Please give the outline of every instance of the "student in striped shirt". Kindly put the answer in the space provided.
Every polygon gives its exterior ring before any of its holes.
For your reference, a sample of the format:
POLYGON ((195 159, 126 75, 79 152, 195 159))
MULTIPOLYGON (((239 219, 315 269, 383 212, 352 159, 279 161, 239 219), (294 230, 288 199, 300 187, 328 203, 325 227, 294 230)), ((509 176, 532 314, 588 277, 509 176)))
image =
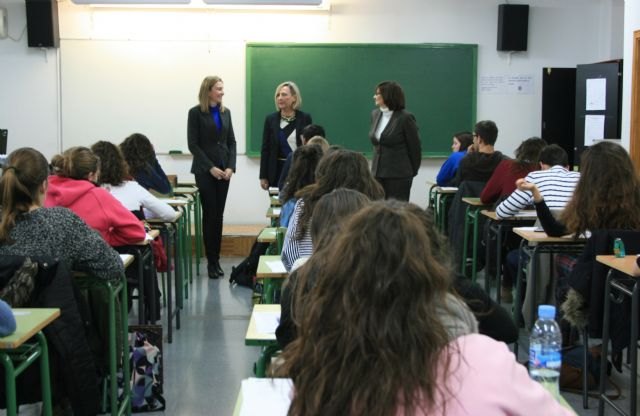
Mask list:
MULTIPOLYGON (((580 177, 579 172, 568 171, 568 156, 564 149, 555 144, 545 146, 540 155, 540 166, 542 170, 531 172, 525 178, 525 182, 536 184, 548 207, 553 210, 563 209, 572 196, 580 177)), ((533 205, 533 194, 529 191, 516 189, 513 193, 496 208, 496 216, 501 219, 509 217, 528 207, 533 205)))
MULTIPOLYGON (((579 172, 568 171, 568 156, 565 150, 556 144, 552 144, 543 148, 540 154, 539 161, 542 170, 531 172, 524 178, 527 183, 535 183, 551 210, 562 210, 571 199, 580 177, 579 172)), ((534 204, 532 191, 516 189, 510 196, 496 207, 496 216, 501 219, 509 217, 534 204)), ((511 303, 513 299, 512 290, 514 281, 516 277, 518 260, 520 254, 520 250, 512 250, 506 255, 504 263, 501 296, 505 302, 511 303)))

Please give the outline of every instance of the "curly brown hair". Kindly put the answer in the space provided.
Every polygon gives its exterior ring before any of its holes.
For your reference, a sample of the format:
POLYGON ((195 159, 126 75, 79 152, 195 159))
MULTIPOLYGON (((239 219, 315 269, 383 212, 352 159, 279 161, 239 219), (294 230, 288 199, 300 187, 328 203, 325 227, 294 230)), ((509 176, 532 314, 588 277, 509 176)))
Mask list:
POLYGON ((282 352, 283 364, 276 369, 276 375, 292 377, 296 391, 289 410, 289 415, 385 415, 394 414, 402 406, 407 414, 412 414, 424 404, 425 412, 445 394, 445 389, 437 381, 450 373, 448 334, 438 317, 437 305, 443 304, 450 287, 450 273, 434 256, 422 222, 415 214, 403 208, 409 204, 377 200, 349 219, 335 241, 314 254, 300 272, 301 283, 310 269, 315 271, 316 284, 300 302, 306 304, 299 328, 299 336, 282 352))
POLYGON ((302 239, 309 226, 315 204, 322 196, 338 188, 352 189, 361 192, 371 199, 375 200, 384 198, 384 190, 371 174, 366 158, 362 154, 346 149, 336 149, 330 151, 321 159, 316 170, 316 182, 298 191, 296 196, 304 201, 298 221, 298 227, 295 239, 302 239))
POLYGON ((119 148, 113 143, 105 141, 99 141, 91 146, 91 150, 101 159, 101 168, 98 183, 100 185, 105 183, 115 186, 122 184, 129 176, 128 170, 128 166, 119 148))
POLYGON ((581 157, 581 175, 572 198, 565 208, 560 218, 569 232, 577 236, 588 230, 613 229, 636 230, 640 229, 640 217, 637 212, 640 205, 640 179, 626 150, 617 144, 605 141, 595 144, 584 151, 581 157))
POLYGON ((140 173, 150 173, 152 164, 156 157, 153 146, 147 136, 139 133, 134 133, 128 137, 120 144, 120 148, 125 159, 129 167, 129 173, 134 176, 138 175, 140 173))

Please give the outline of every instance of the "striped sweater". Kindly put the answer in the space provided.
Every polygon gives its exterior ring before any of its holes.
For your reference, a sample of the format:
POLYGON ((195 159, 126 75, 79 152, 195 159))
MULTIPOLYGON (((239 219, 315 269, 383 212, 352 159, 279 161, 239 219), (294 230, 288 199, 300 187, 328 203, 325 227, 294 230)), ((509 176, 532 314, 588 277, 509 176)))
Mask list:
POLYGON ((281 254, 282 261, 287 271, 290 272, 295 261, 302 257, 307 257, 311 255, 313 251, 313 244, 309 228, 308 226, 302 239, 296 239, 297 229, 303 225, 299 223, 304 203, 302 198, 297 200, 293 213, 289 222, 283 245, 282 256, 281 254))
MULTIPOLYGON (((571 198, 580 177, 579 172, 570 171, 560 165, 556 165, 546 170, 530 172, 525 178, 526 181, 531 183, 536 184, 547 205, 551 209, 563 209, 571 198)), ((496 214, 498 218, 506 218, 514 215, 529 206, 533 205, 533 197, 530 191, 516 190, 496 208, 496 214)))

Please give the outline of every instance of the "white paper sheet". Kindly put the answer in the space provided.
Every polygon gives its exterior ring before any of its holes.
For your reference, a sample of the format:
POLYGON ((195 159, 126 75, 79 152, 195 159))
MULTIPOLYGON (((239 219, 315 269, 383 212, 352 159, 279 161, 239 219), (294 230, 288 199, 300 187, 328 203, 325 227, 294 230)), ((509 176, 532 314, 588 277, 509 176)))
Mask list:
POLYGON ((270 272, 278 273, 282 273, 286 272, 286 269, 282 261, 267 261, 266 263, 267 267, 272 271, 270 272))
POLYGON ((585 109, 588 111, 602 111, 606 110, 606 78, 599 78, 595 79, 586 79, 586 100, 585 109))
POLYGON ((585 122, 584 145, 589 146, 593 145, 596 141, 604 139, 604 131, 605 115, 585 115, 585 122))
POLYGON ((291 379, 264 379, 250 378, 242 381, 242 404, 240 412, 240 416, 286 416, 291 402, 292 384, 291 379))
POLYGON ((273 214, 278 215, 281 213, 281 208, 273 208, 273 214))
POLYGON ((265 334, 274 334, 277 327, 279 323, 280 316, 280 312, 254 312, 254 318, 256 325, 256 329, 258 333, 265 334))

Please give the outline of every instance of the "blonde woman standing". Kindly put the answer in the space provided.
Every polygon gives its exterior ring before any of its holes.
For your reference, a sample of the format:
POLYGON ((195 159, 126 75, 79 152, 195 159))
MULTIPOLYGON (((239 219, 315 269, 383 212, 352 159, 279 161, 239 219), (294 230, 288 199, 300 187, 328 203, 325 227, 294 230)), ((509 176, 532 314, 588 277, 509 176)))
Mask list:
POLYGON ((202 81, 198 97, 200 103, 189 110, 187 132, 189 149, 193 156, 191 171, 195 177, 196 185, 200 191, 202 206, 202 224, 203 236, 208 264, 208 277, 214 279, 225 275, 219 263, 222 234, 223 217, 230 181, 236 169, 236 142, 231 117, 230 110, 223 105, 224 83, 219 76, 207 76, 202 81))

